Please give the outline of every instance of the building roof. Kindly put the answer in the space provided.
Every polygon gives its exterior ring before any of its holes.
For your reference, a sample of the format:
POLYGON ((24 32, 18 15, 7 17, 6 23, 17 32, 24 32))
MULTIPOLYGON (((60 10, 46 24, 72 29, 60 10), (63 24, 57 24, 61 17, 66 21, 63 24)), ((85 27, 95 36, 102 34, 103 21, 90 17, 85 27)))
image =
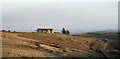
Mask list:
POLYGON ((39 28, 36 30, 49 30, 47 29, 52 30, 52 28, 51 28, 39 28))

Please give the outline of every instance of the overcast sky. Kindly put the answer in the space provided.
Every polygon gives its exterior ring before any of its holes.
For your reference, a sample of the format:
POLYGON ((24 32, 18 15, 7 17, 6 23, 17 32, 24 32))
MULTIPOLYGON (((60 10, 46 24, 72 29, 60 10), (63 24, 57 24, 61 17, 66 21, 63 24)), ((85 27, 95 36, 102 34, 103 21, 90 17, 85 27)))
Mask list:
POLYGON ((0 0, 0 2, 118 2, 120 0, 0 0))
POLYGON ((10 27, 11 30, 36 30, 37 27, 50 27, 56 29, 62 29, 64 27, 71 30, 71 29, 78 30, 87 30, 104 29, 118 29, 118 3, 116 2, 37 2, 31 2, 27 3, 23 2, 20 3, 16 2, 12 2, 10 3, 3 3, 2 8, 2 21, 3 29, 7 29, 5 28, 10 27))

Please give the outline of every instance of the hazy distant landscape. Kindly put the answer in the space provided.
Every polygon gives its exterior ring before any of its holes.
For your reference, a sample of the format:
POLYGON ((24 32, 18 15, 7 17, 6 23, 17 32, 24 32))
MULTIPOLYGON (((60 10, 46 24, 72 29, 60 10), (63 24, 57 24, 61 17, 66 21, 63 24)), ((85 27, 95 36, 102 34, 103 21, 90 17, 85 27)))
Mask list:
MULTIPOLYGON (((74 30, 70 29, 70 34, 79 34, 91 32, 118 32, 118 30, 112 29, 101 30, 95 29, 97 30, 74 30)), ((34 32, 36 30, 12 30, 10 31, 23 32, 34 32)), ((62 33, 61 32, 62 29, 55 29, 55 33, 56 32, 62 33)))

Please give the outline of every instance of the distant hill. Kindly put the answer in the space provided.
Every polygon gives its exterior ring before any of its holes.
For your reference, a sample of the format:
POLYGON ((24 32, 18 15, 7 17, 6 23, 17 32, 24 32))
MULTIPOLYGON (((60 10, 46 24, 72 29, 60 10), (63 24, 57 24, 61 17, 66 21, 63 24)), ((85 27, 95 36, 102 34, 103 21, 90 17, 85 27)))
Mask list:
POLYGON ((105 30, 99 31, 94 31, 97 32, 119 32, 117 30, 109 29, 105 30))
POLYGON ((73 30, 72 30, 71 34, 80 34, 87 33, 91 33, 100 32, 98 33, 107 32, 118 32, 118 30, 111 29, 107 29, 105 30, 75 30, 77 31, 73 30))

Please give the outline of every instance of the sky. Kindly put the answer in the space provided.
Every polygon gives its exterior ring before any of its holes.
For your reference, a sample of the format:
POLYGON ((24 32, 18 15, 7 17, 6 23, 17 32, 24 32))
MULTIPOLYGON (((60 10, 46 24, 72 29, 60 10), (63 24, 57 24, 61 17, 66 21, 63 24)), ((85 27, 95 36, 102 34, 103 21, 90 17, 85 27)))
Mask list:
POLYGON ((28 0, 30 1, 26 0, 0 0, 0 2, 118 2, 120 0, 28 0))
POLYGON ((2 4, 2 29, 18 30, 36 30, 38 28, 47 28, 62 29, 63 27, 69 30, 91 30, 108 29, 118 29, 118 3, 116 2, 6 2, 2 4))

